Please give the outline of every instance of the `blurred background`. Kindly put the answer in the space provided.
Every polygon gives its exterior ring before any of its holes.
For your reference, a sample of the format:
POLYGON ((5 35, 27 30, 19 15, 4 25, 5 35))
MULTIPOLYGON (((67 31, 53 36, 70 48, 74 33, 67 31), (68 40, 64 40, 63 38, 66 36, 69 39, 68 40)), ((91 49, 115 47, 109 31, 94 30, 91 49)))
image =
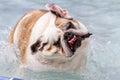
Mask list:
POLYGON ((120 26, 120 0, 0 0, 0 75, 7 76, 24 78, 22 79, 26 80, 120 80, 120 26), (62 7, 63 8, 68 10, 70 15, 81 22, 87 27, 89 31, 93 33, 87 53, 87 64, 86 69, 87 70, 78 72, 64 71, 57 71, 51 70, 38 72, 34 72, 30 70, 26 69, 20 73, 16 74, 16 71, 15 67, 19 61, 15 56, 19 55, 19 51, 15 45, 11 45, 7 43, 7 39, 11 29, 12 29, 21 16, 28 11, 35 9, 45 9, 45 4, 47 3, 54 3, 62 7))

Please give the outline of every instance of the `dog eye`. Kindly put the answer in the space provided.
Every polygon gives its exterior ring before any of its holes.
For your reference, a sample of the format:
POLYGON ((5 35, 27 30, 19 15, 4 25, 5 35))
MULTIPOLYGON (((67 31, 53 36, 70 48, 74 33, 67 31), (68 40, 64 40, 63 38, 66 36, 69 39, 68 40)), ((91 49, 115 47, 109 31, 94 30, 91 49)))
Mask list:
POLYGON ((75 27, 72 22, 68 22, 65 26, 65 30, 67 30, 73 28, 71 29, 75 29, 75 27))
POLYGON ((56 40, 53 44, 54 46, 59 47, 60 47, 60 37, 57 42, 56 40))
POLYGON ((32 52, 35 53, 36 53, 38 48, 40 45, 41 41, 38 40, 38 41, 34 43, 31 47, 32 52))

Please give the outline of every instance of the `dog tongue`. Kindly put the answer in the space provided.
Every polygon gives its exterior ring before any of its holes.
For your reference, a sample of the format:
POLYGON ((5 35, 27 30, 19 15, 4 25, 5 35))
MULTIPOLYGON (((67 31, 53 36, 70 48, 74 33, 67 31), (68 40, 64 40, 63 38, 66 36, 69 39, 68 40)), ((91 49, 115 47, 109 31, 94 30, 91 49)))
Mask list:
POLYGON ((77 39, 77 38, 74 34, 74 37, 69 40, 68 43, 72 46, 75 42, 77 39))

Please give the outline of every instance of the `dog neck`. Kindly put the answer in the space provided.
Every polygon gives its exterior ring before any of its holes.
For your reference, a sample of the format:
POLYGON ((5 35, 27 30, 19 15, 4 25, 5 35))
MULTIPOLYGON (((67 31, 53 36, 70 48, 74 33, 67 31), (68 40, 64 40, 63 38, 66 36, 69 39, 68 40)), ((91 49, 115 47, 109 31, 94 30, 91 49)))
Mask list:
POLYGON ((81 51, 76 51, 76 54, 74 56, 70 58, 62 59, 58 59, 54 58, 56 59, 52 58, 54 59, 50 58, 52 59, 48 58, 42 57, 38 59, 38 63, 39 61, 41 65, 48 66, 48 65, 56 69, 65 70, 75 70, 73 71, 77 70, 75 71, 79 70, 83 70, 85 68, 86 62, 86 55, 85 57, 86 53, 85 55, 86 52, 84 52, 85 50, 82 51, 80 52, 81 51), (78 52, 79 52, 78 54, 77 52, 78 52))

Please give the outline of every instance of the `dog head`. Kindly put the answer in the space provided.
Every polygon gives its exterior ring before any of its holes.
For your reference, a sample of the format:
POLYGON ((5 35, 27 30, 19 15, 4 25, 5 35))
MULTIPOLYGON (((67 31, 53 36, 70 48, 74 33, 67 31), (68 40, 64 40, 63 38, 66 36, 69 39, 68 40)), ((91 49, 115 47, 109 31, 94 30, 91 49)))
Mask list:
MULTIPOLYGON (((49 12, 46 14, 50 15, 49 14, 53 16, 51 21, 49 21, 49 24, 50 25, 45 26, 41 26, 44 27, 44 30, 39 30, 41 33, 38 38, 38 39, 34 40, 36 41, 31 45, 31 50, 33 55, 37 53, 47 56, 60 55, 68 57, 70 57, 77 53, 76 52, 77 49, 81 49, 86 46, 87 42, 87 40, 91 34, 92 33, 89 33, 87 29, 86 29, 84 25, 72 19, 67 19, 58 17, 58 19, 53 13, 49 12)), ((48 23, 44 23, 44 24, 48 24, 48 23)), ((47 16, 46 16, 46 17, 50 18, 47 16)))
MULTIPOLYGON (((67 16, 69 15, 61 15, 63 14, 58 12, 60 11, 54 11, 52 10, 46 13, 41 17, 40 18, 36 23, 34 28, 33 28, 31 36, 34 36, 31 39, 31 43, 30 47, 32 56, 37 54, 42 56, 45 57, 53 58, 58 57, 62 57, 66 58, 71 57, 79 53, 80 54, 81 54, 80 51, 84 49, 88 43, 88 39, 91 34, 92 33, 89 33, 87 29, 83 24, 76 20, 70 17, 67 16)), ((64 12, 63 9, 62 11, 64 12)))

